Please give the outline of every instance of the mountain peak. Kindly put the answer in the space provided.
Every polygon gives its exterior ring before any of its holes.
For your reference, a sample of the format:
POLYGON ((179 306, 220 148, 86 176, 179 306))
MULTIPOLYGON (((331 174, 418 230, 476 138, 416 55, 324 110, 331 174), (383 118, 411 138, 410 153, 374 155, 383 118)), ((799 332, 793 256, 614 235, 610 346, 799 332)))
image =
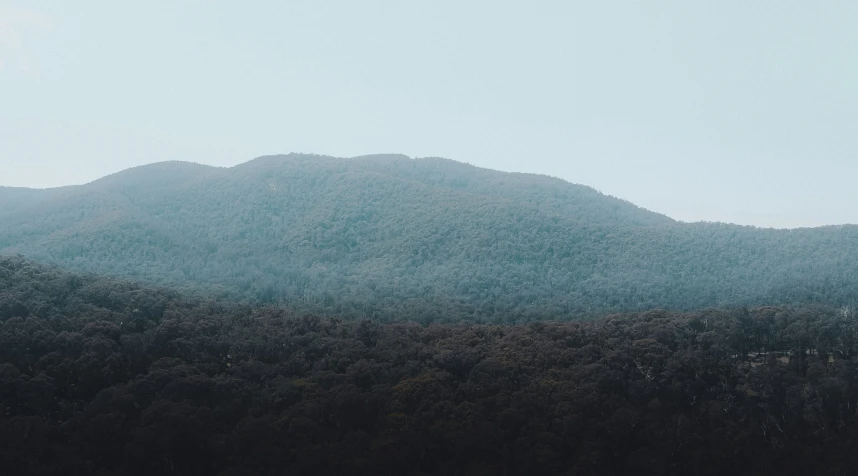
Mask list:
POLYGON ((129 168, 93 181, 87 185, 98 186, 156 186, 160 188, 174 186, 179 183, 197 178, 203 177, 222 168, 192 162, 178 161, 163 161, 129 168))
POLYGON ((291 154, 261 157, 230 169, 169 161, 135 168, 63 192, 0 190, 0 253, 20 253, 28 257, 88 270, 178 284, 231 290, 240 297, 304 303, 311 309, 325 308, 333 292, 344 305, 389 318, 418 309, 461 317, 507 315, 545 318, 573 312, 628 310, 657 306, 683 308, 750 302, 780 302, 796 288, 812 295, 827 293, 824 283, 858 279, 857 229, 816 229, 798 232, 782 232, 724 225, 683 224, 584 186, 548 176, 495 171, 441 158, 413 158, 390 154, 345 159, 319 155, 291 154))

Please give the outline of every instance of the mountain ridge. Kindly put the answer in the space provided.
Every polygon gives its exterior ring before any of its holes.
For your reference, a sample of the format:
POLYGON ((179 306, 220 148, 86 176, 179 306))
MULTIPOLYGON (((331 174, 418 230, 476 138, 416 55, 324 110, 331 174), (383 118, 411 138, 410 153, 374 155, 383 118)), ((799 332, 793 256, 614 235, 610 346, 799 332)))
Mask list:
MULTIPOLYGON (((513 176, 556 186, 578 188, 599 196, 614 200, 641 210, 661 216, 668 219, 665 215, 645 209, 627 200, 621 199, 598 191, 594 188, 583 184, 573 183, 561 178, 543 174, 516 172, 508 172, 474 165, 440 157, 427 157, 413 158, 400 154, 372 154, 347 158, 343 158, 313 154, 290 153, 261 156, 230 167, 220 167, 184 161, 164 161, 141 165, 122 170, 83 184, 40 189, 25 187, 0 187, 0 194, 4 189, 37 192, 75 192, 96 186, 115 185, 123 184, 123 180, 137 174, 136 180, 141 175, 161 172, 168 167, 174 168, 181 167, 185 169, 196 168, 200 174, 223 173, 246 170, 271 165, 282 166, 285 160, 310 160, 364 162, 375 166, 370 168, 390 176, 389 171, 382 170, 379 166, 389 164, 372 164, 384 161, 395 163, 400 166, 404 163, 414 166, 419 163, 438 163, 457 168, 459 172, 466 170, 473 172, 494 174, 499 177, 506 176, 513 176)), ((423 168, 420 172, 432 172, 423 168)))
POLYGON ((55 193, 77 189, 114 180, 129 173, 139 172, 151 168, 158 168, 171 165, 196 167, 211 172, 220 172, 243 168, 263 160, 280 160, 293 157, 331 159, 353 161, 389 158, 411 161, 439 161, 488 172, 534 178, 547 181, 556 181, 562 184, 586 188, 598 194, 633 206, 639 209, 662 216, 676 223, 689 224, 715 224, 764 230, 777 230, 781 231, 846 227, 858 227, 858 223, 841 223, 812 226, 785 227, 763 226, 720 221, 701 220, 695 221, 681 221, 670 217, 660 212, 643 207, 629 200, 605 193, 589 185, 569 181, 560 177, 539 173, 500 170, 437 156, 412 157, 402 154, 371 154, 349 157, 337 157, 320 154, 294 153, 272 154, 260 156, 232 166, 219 166, 179 160, 170 160, 138 165, 109 174, 86 183, 52 187, 0 186, 0 200, 8 199, 13 194, 55 193))
POLYGON ((688 222, 674 219, 660 212, 637 205, 632 201, 608 194, 588 185, 569 181, 563 178, 546 174, 500 170, 436 156, 412 157, 402 154, 369 154, 351 157, 338 157, 319 154, 289 153, 264 155, 232 166, 217 166, 187 161, 173 160, 154 162, 131 167, 109 174, 86 183, 43 188, 16 186, 0 186, 0 200, 8 199, 12 194, 31 195, 38 193, 54 193, 80 189, 82 187, 114 181, 119 182, 121 177, 134 173, 170 166, 191 166, 207 172, 226 172, 238 169, 244 169, 265 161, 279 161, 295 157, 315 159, 329 159, 351 161, 389 159, 415 162, 424 161, 437 161, 471 169, 504 175, 512 175, 522 177, 531 177, 546 183, 555 182, 562 186, 567 185, 585 188, 597 194, 635 207, 641 210, 665 217, 675 223, 690 224, 720 224, 731 226, 764 230, 792 230, 817 229, 858 226, 858 223, 842 223, 813 226, 782 227, 751 225, 720 221, 701 220, 688 222))
POLYGON ((123 276, 163 284, 222 290, 240 299, 281 302, 320 312, 384 318, 517 319, 556 318, 661 307, 687 309, 715 306, 784 304, 811 299, 850 303, 858 294, 851 283, 858 282, 858 226, 780 230, 715 223, 682 223, 581 185, 546 176, 495 171, 444 159, 415 159, 389 154, 348 159, 302 154, 264 156, 228 169, 171 161, 128 170, 85 185, 62 190, 31 204, 10 201, 0 215, 0 253, 14 254, 75 269, 123 276))

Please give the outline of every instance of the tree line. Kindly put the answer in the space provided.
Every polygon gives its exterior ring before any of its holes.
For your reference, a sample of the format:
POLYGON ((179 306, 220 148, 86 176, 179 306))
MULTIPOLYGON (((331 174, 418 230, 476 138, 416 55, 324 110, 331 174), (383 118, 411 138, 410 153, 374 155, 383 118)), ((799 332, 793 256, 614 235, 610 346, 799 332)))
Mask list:
POLYGON ((71 274, 18 258, 0 257, 0 459, 5 474, 88 475, 442 474, 749 475, 844 475, 854 473, 858 440, 858 321, 851 308, 817 306, 737 308, 687 312, 653 311, 612 315, 591 321, 543 321, 517 325, 389 322, 299 314, 281 307, 249 306, 104 278, 71 274))

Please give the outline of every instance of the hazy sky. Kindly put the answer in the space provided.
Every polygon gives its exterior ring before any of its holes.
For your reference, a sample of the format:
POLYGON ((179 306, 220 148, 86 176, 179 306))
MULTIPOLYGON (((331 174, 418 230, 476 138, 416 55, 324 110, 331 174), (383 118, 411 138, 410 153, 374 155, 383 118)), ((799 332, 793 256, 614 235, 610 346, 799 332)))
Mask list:
POLYGON ((389 152, 418 156, 440 156, 500 170, 545 173, 590 186, 685 221, 709 220, 782 227, 858 222, 858 3, 854 0, 501 1, 151 0, 137 2, 76 0, 0 1, 0 185, 43 187, 82 183, 131 166, 166 160, 187 160, 226 167, 271 153, 306 152, 344 156, 389 152))

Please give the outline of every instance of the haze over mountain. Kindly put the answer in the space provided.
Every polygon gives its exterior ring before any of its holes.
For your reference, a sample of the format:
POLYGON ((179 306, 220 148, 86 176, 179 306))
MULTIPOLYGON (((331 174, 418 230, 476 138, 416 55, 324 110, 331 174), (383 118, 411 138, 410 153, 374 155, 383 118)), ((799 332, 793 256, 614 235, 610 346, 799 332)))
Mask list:
POLYGON ((858 295, 858 226, 778 230, 709 223, 684 224, 588 188, 545 176, 497 172, 439 158, 413 159, 396 155, 375 155, 350 159, 292 154, 262 157, 229 169, 179 162, 167 162, 130 169, 85 185, 43 190, 0 188, 0 254, 15 254, 76 269, 217 292, 254 301, 285 302, 296 308, 358 317, 432 319, 505 319, 565 318, 660 307, 680 309, 726 306, 823 302, 834 305, 851 304, 858 295))

